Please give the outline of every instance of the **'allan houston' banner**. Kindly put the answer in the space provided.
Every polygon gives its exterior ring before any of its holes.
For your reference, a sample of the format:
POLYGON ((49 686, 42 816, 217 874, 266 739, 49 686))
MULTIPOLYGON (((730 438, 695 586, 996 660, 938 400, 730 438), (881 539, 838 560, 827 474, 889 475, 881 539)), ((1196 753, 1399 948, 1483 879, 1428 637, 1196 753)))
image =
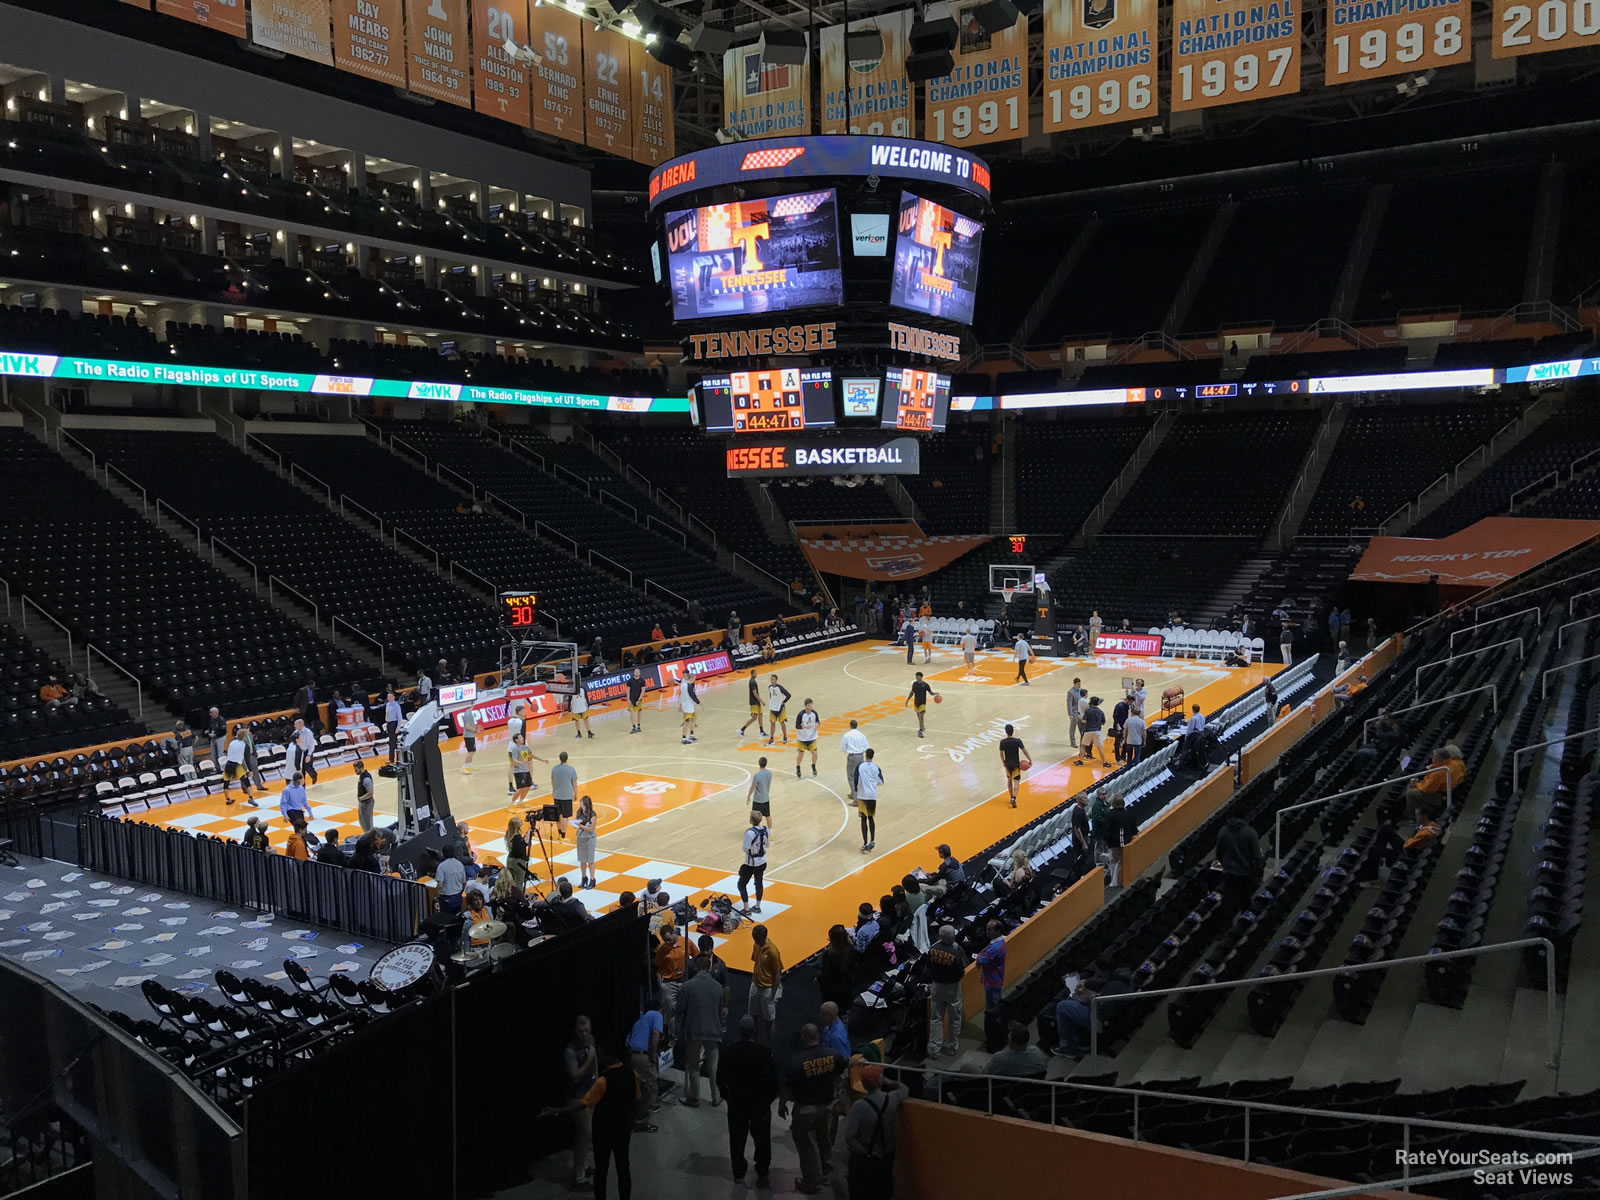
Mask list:
POLYGON ((404 87, 406 83, 403 0, 334 0, 334 55, 339 69, 394 86, 404 87))
POLYGON ((947 2, 927 6, 927 20, 955 19, 959 38, 953 54, 954 68, 948 77, 926 81, 924 131, 927 140, 963 147, 1027 137, 1028 131, 1028 22, 1025 14, 1008 30, 990 35, 977 21, 978 2, 947 2))
POLYGON ((1174 0, 1172 45, 1171 102, 1172 111, 1193 110, 1294 93, 1300 91, 1300 0, 1174 0))
POLYGON ((334 61, 331 37, 331 17, 329 0, 253 0, 251 7, 252 40, 257 44, 291 55, 332 66, 334 61))
POLYGON ((810 89, 810 54, 801 64, 780 64, 763 61, 757 44, 727 49, 723 58, 724 125, 747 138, 760 138, 786 134, 805 135, 811 132, 809 105, 810 89))
POLYGON ((985 534, 941 537, 826 540, 801 539, 800 544, 807 558, 817 570, 859 580, 900 580, 920 577, 940 569, 989 540, 985 534))
POLYGON ((156 0, 156 11, 238 37, 246 37, 247 27, 245 0, 156 0))
POLYGON ((518 46, 527 44, 527 10, 525 0, 473 0, 473 102, 475 111, 526 127, 530 121, 529 95, 525 68, 506 52, 504 44, 508 38, 518 46))
POLYGON ((535 52, 542 56, 543 62, 532 68, 532 125, 536 131, 580 144, 584 143, 583 26, 582 19, 559 5, 551 3, 534 6, 528 13, 530 41, 535 52))
POLYGON ((1398 4, 1379 0, 1329 0, 1326 17, 1324 83, 1331 85, 1404 73, 1420 72, 1446 65, 1464 63, 1471 59, 1471 7, 1468 0, 1402 0, 1398 4))
POLYGON ((463 107, 471 106, 469 33, 467 0, 406 0, 407 90, 463 107))
POLYGON ((1530 518, 1488 517, 1445 538, 1374 537, 1350 577, 1353 581, 1424 583, 1435 574, 1441 586, 1490 587, 1527 571, 1545 561, 1600 534, 1600 521, 1530 518))
POLYGON ((847 61, 845 30, 842 25, 825 26, 820 33, 820 58, 822 78, 821 133, 912 136, 914 119, 911 85, 904 68, 914 12, 908 9, 850 22, 850 32, 877 31, 882 38, 882 53, 874 58, 847 61))
POLYGON ((632 110, 634 121, 632 158, 652 168, 675 156, 672 80, 670 69, 650 56, 643 44, 633 40, 629 48, 631 63, 632 110))
POLYGON ((1044 61, 1043 132, 1053 132, 1109 124, 1157 113, 1156 70, 1157 0, 1048 0, 1044 9, 1043 57, 1044 61))

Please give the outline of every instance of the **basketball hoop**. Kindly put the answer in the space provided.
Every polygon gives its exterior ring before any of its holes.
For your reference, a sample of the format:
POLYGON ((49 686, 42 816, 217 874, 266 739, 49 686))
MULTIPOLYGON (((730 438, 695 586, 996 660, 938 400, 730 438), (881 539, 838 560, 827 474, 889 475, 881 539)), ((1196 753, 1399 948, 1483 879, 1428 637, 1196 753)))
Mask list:
POLYGON ((1008 608, 1012 600, 1015 589, 1012 587, 1002 587, 1001 592, 1003 600, 1003 604, 1008 608))

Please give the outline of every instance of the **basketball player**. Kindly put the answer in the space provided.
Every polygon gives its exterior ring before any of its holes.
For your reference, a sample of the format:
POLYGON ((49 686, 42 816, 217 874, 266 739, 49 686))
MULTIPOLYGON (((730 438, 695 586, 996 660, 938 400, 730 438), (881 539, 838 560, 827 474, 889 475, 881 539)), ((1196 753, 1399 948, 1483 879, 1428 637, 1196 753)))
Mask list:
POLYGON ((773 745, 780 726, 783 730, 783 744, 787 745, 786 705, 792 694, 778 682, 778 677, 775 673, 771 675, 768 691, 769 728, 765 745, 773 745))
POLYGON ((931 654, 933 646, 930 618, 925 617, 919 622, 920 628, 921 641, 925 664, 931 662, 931 654))
POLYGON ((742 906, 746 914, 760 915, 760 903, 764 894, 763 879, 771 830, 762 828, 762 817, 753 811, 750 817, 750 828, 746 830, 743 840, 743 858, 738 875, 738 887, 742 906), (757 900, 753 906, 749 904, 748 886, 753 878, 757 900))
POLYGON ((508 750, 508 759, 514 785, 512 803, 519 804, 523 802, 533 785, 531 773, 531 762, 536 759, 542 762, 548 762, 535 754, 526 744, 525 734, 518 732, 513 738, 508 750))
POLYGON ((750 786, 747 793, 747 801, 750 805, 752 824, 763 820, 770 831, 772 825, 770 807, 770 795, 771 773, 767 766, 768 761, 765 755, 758 759, 758 769, 752 776, 750 786))
POLYGON ((864 761, 857 767, 853 788, 856 798, 863 839, 862 853, 870 853, 875 847, 875 818, 879 788, 884 781, 883 771, 874 760, 874 750, 869 747, 865 752, 864 761))
POLYGON ((472 763, 475 755, 478 724, 475 709, 470 703, 462 714, 461 723, 463 759, 462 774, 472 773, 472 763))
MULTIPOLYGON (((514 706, 513 714, 508 723, 508 737, 513 743, 518 735, 525 733, 526 721, 525 716, 526 710, 525 705, 519 703, 514 706)), ((515 792, 514 770, 508 759, 507 791, 509 796, 515 792)))
POLYGON ((970 631, 963 636, 961 644, 966 674, 971 675, 976 673, 975 656, 977 645, 977 639, 975 634, 970 631))
POLYGON ((750 723, 755 722, 758 726, 758 736, 765 736, 767 731, 763 722, 764 704, 759 691, 758 671, 751 668, 748 678, 748 693, 749 717, 739 731, 740 737, 744 736, 750 723))
POLYGON ((806 698, 802 710, 796 715, 797 745, 796 775, 801 778, 801 764, 807 751, 811 753, 811 772, 814 778, 817 774, 817 740, 820 722, 820 714, 814 709, 812 698, 806 698))
POLYGON ((1017 666, 1016 680, 1020 681, 1022 686, 1029 686, 1026 670, 1028 661, 1031 656, 1031 647, 1026 637, 1019 634, 1014 644, 1013 650, 1017 666))
POLYGON ((638 733, 642 731, 641 720, 642 700, 646 685, 640 669, 635 667, 627 683, 628 695, 628 707, 631 719, 630 733, 638 733))
POLYGON ((690 744, 698 740, 694 733, 697 718, 696 713, 698 698, 695 685, 695 677, 691 675, 685 677, 679 691, 680 710, 682 714, 682 729, 681 744, 690 744))
POLYGON ((923 672, 918 671, 902 707, 914 703, 916 713, 918 720, 918 737, 925 737, 925 710, 929 694, 938 695, 925 680, 923 672))
POLYGON ((580 682, 577 686, 569 701, 569 710, 575 730, 575 736, 581 739, 586 734, 590 739, 594 736, 588 725, 588 714, 589 706, 585 689, 580 682))
POLYGON ((1011 808, 1016 808, 1019 782, 1024 770, 1031 768, 1032 761, 1022 740, 1014 735, 1014 727, 1008 723, 1005 727, 1005 736, 999 744, 999 751, 1006 777, 1011 808))

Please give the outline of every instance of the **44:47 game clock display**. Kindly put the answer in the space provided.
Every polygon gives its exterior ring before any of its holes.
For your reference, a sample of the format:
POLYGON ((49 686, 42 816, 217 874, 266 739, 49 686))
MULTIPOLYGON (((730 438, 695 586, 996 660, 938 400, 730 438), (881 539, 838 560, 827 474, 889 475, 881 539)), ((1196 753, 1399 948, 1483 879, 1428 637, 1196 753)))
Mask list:
POLYGON ((501 591, 500 596, 503 626, 510 631, 520 631, 532 629, 536 625, 537 602, 536 592, 529 590, 501 591))

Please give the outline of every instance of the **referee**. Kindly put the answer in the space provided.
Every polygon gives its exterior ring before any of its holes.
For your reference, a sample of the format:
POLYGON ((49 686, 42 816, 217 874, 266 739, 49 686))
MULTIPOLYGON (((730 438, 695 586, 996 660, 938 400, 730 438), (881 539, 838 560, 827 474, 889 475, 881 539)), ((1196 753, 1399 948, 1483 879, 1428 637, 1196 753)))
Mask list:
POLYGON ((856 803, 855 781, 857 768, 863 760, 869 744, 865 735, 859 728, 859 721, 851 719, 849 729, 841 736, 840 749, 847 757, 846 769, 848 793, 851 803, 856 803))

